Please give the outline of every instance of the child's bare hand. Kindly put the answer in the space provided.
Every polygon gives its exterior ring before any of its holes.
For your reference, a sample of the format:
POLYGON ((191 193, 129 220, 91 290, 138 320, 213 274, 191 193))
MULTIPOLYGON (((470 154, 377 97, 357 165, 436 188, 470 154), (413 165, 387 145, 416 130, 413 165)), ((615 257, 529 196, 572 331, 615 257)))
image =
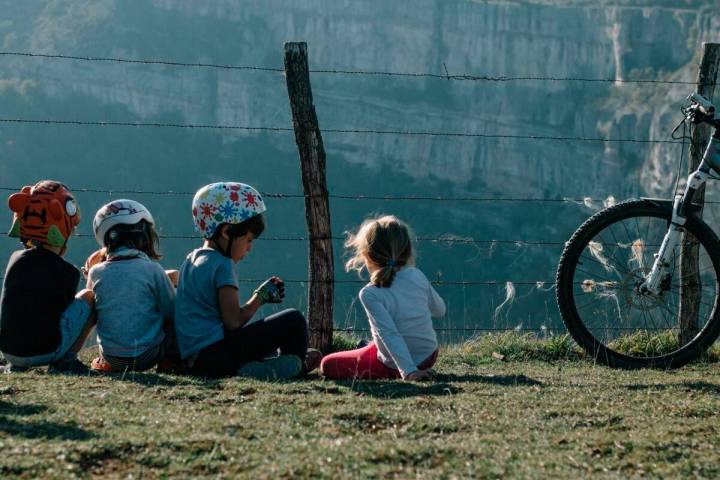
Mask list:
POLYGON ((179 278, 179 271, 177 270, 166 270, 165 272, 168 277, 175 288, 179 287, 178 286, 179 278))
POLYGON ((416 370, 408 375, 403 379, 406 381, 427 381, 432 380, 432 372, 429 370, 416 370))
POLYGON ((90 269, 95 265, 104 262, 107 258, 107 253, 105 248, 101 248, 90 255, 85 262, 84 266, 81 270, 86 278, 90 269))

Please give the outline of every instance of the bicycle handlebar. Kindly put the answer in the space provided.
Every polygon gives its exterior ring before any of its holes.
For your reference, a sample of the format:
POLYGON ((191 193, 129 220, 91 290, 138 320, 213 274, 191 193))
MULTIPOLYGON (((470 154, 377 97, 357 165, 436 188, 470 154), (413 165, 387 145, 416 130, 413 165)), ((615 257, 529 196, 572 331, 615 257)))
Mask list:
POLYGON ((690 94, 687 98, 689 100, 694 104, 697 105, 697 109, 704 114, 710 116, 714 116, 715 111, 715 107, 711 101, 703 96, 695 92, 690 94))
POLYGON ((720 135, 720 118, 715 118, 715 106, 709 99, 697 93, 692 93, 686 98, 691 104, 687 107, 682 108, 682 111, 685 116, 686 120, 694 124, 706 123, 717 129, 716 134, 720 135))

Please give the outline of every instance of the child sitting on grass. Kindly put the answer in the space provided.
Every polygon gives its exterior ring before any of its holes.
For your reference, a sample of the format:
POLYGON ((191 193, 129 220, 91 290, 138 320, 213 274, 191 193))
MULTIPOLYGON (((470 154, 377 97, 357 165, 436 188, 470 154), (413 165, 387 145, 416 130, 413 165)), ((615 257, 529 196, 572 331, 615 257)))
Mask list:
POLYGON ((87 286, 94 291, 96 301, 98 342, 101 356, 94 359, 91 366, 95 370, 108 372, 129 370, 144 371, 157 365, 166 358, 169 363, 179 364, 173 323, 175 291, 172 281, 157 261, 161 258, 159 251, 159 241, 153 217, 145 206, 133 200, 121 199, 109 203, 100 208, 96 214, 93 223, 95 238, 104 251, 102 256, 94 253, 86 263, 86 267, 96 262, 87 272, 87 286))
POLYGON ((80 212, 76 201, 68 188, 59 182, 44 179, 32 187, 28 186, 9 197, 8 203, 15 216, 9 236, 19 238, 24 248, 11 254, 5 274, 0 304, 0 349, 11 370, 22 370, 29 367, 49 365, 49 370, 73 373, 85 373, 89 370, 76 358, 95 322, 93 292, 89 290, 76 291, 81 274, 75 267, 63 259, 69 238, 80 221, 80 212))
POLYGON ((308 330, 305 318, 296 310, 288 309, 252 323, 248 323, 262 304, 269 303, 281 303, 284 297, 284 285, 279 277, 271 277, 259 286, 248 301, 241 305, 238 296, 238 284, 232 265, 243 259, 250 251, 254 240, 260 236, 265 227, 263 216, 266 207, 259 193, 252 187, 241 183, 223 182, 208 185, 200 189, 193 198, 192 213, 196 227, 204 238, 203 246, 189 253, 181 268, 176 300, 176 326, 180 353, 190 374, 217 377, 236 375, 269 378, 289 378, 316 369, 322 356, 315 350, 308 351, 308 330), (262 362, 264 358, 279 350, 281 356, 262 362))
POLYGON ((422 272, 414 266, 414 255, 408 227, 393 215, 365 220, 355 235, 349 235, 344 247, 351 249, 353 256, 346 264, 346 271, 367 269, 370 275, 370 283, 361 289, 359 297, 368 317, 373 341, 363 348, 331 354, 322 359, 321 372, 325 377, 333 379, 389 379, 422 380, 431 378, 430 370, 438 356, 438 345, 431 317, 442 317, 445 313, 445 304, 422 272))

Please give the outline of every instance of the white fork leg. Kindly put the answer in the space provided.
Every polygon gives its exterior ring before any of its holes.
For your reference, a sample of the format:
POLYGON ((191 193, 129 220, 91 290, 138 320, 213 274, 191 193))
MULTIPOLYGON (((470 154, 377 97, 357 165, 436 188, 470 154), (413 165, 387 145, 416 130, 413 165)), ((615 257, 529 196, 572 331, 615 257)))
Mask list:
POLYGON ((666 233, 659 250, 655 257, 653 266, 645 281, 640 287, 640 292, 649 292, 656 295, 660 294, 660 284, 662 280, 668 272, 670 265, 670 257, 678 243, 681 233, 682 233, 677 225, 671 223, 670 227, 666 233))
POLYGON ((658 252, 655 256, 653 267, 640 287, 640 292, 648 292, 656 295, 660 294, 660 284, 667 274, 670 267, 670 262, 671 256, 680 239, 681 231, 681 227, 686 223, 686 217, 681 214, 681 206, 685 205, 689 206, 695 191, 702 187, 706 182, 708 177, 707 173, 699 169, 689 176, 687 182, 687 186, 684 194, 676 196, 674 203, 671 224, 663 239, 662 243, 658 252))

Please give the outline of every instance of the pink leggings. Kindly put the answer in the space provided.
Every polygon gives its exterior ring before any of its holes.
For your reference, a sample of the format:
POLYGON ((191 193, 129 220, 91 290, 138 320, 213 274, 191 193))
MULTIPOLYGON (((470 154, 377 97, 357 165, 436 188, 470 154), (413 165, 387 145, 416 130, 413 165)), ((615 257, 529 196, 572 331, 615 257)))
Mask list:
MULTIPOLYGON (((388 367, 377 358, 377 346, 373 342, 362 348, 354 350, 337 352, 324 357, 320 366, 321 373, 327 378, 334 379, 395 379, 402 378, 399 370, 388 367)), ((437 359, 438 349, 416 367, 423 370, 432 367, 437 359)))

